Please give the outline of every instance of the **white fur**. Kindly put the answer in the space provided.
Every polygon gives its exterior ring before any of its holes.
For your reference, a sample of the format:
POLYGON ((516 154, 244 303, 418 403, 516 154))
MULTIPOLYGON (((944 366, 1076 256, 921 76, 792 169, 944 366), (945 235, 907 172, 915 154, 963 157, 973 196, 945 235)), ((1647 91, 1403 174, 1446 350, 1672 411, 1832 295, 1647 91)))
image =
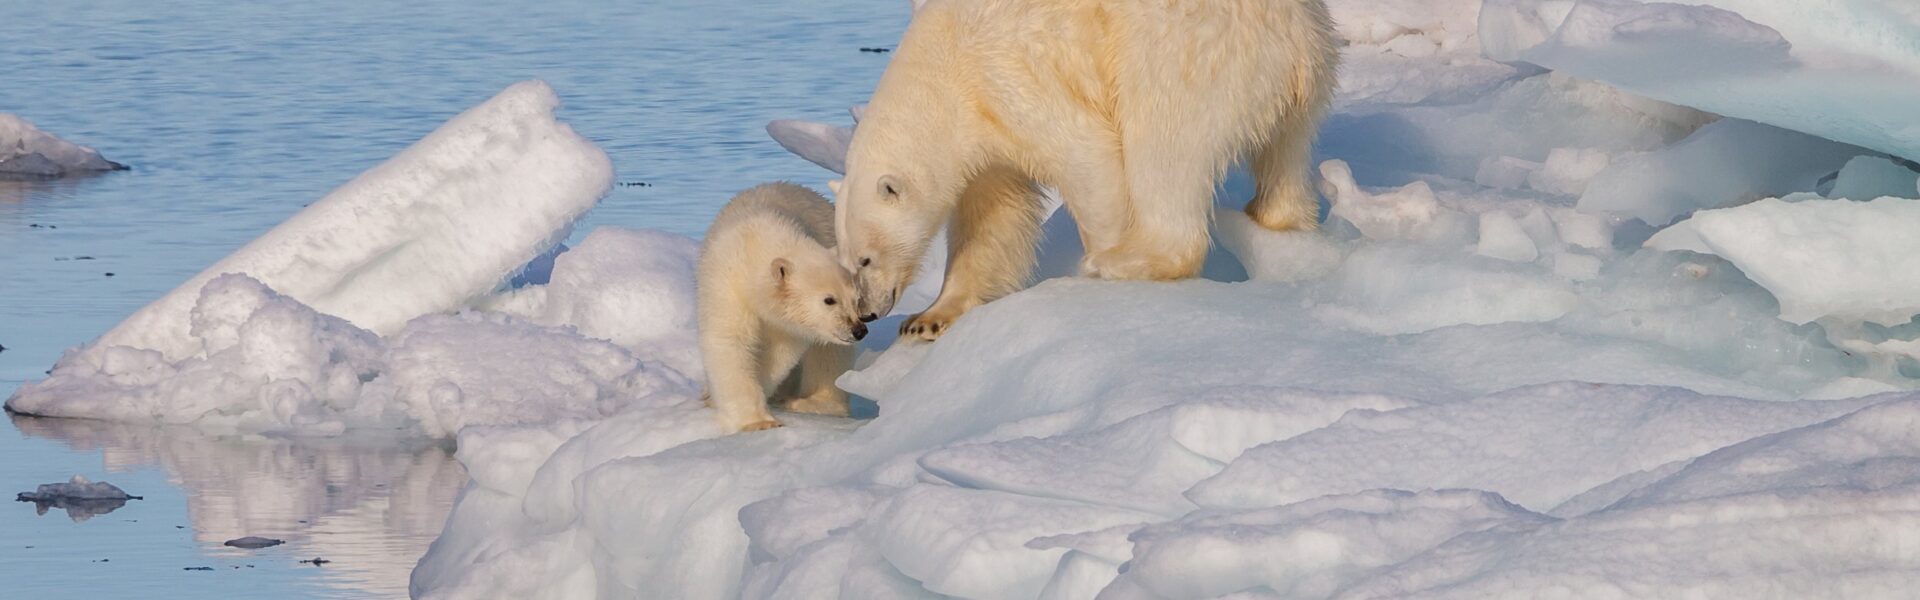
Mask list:
POLYGON ((904 325, 905 331, 930 340, 967 309, 1023 287, 1031 270, 1038 219, 1036 183, 1058 188, 1078 224, 1086 255, 1083 274, 1116 279, 1176 279, 1196 275, 1208 249, 1212 191, 1233 161, 1248 159, 1261 187, 1247 211, 1256 223, 1274 230, 1314 229, 1318 210, 1307 170, 1311 141, 1334 91, 1337 50, 1324 0, 930 0, 918 9, 851 140, 836 219, 841 263, 858 274, 867 308, 885 313, 911 278, 927 245, 941 226, 951 222, 949 267, 939 302, 904 325))
POLYGON ((724 424, 742 432, 781 426, 768 411, 768 398, 788 388, 794 392, 787 407, 795 411, 846 415, 846 396, 833 382, 851 366, 855 330, 865 332, 856 315, 856 290, 851 275, 833 259, 832 204, 810 189, 787 183, 765 184, 740 193, 721 210, 705 237, 697 271, 698 313, 701 349, 706 367, 708 398, 724 424))

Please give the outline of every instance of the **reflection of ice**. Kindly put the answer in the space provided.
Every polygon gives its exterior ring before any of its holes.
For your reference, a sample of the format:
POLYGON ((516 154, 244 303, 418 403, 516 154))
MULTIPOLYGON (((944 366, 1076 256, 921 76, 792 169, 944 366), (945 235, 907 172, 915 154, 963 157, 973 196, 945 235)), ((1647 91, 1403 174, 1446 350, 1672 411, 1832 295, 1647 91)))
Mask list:
POLYGON ((35 503, 37 515, 45 515, 49 508, 64 508, 74 522, 84 521, 96 515, 109 513, 125 505, 127 500, 142 498, 127 494, 123 489, 106 482, 92 482, 81 475, 74 475, 68 482, 39 485, 34 491, 18 493, 17 501, 35 503))
POLYGON ((251 535, 284 539, 297 555, 326 557, 330 562, 321 579, 330 585, 379 597, 403 596, 411 567, 439 532, 452 501, 468 478, 445 447, 424 441, 371 438, 292 440, 277 438, 215 438, 183 428, 166 428, 77 419, 53 419, 13 416, 13 425, 27 436, 58 440, 78 451, 101 451, 108 472, 123 472, 150 466, 162 467, 186 496, 188 517, 204 552, 215 555, 238 555, 249 552, 222 546, 226 540, 251 535))

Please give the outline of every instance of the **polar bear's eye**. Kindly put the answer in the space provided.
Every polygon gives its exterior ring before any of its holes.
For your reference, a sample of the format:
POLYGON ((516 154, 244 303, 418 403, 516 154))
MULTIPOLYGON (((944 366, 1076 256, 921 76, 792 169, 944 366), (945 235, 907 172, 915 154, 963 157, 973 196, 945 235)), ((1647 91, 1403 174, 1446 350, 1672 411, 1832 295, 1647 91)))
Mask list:
POLYGON ((871 262, 871 257, 863 257, 860 262, 860 267, 866 267, 870 266, 871 262))
POLYGON ((837 300, 833 297, 828 297, 824 299, 824 304, 830 306, 837 305, 837 300))
POLYGON ((894 187, 890 184, 884 184, 884 190, 887 195, 897 195, 897 192, 894 187))

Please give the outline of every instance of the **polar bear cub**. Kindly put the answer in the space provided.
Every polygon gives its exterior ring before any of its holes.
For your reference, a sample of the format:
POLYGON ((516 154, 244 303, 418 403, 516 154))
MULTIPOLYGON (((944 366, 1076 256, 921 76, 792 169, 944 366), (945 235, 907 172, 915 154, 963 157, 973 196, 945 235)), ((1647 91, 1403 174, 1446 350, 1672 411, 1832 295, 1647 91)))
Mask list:
POLYGON ((739 431, 765 430, 783 425, 768 412, 768 398, 779 394, 792 411, 846 416, 848 399, 833 383, 852 364, 852 344, 866 335, 866 327, 856 314, 857 295, 852 275, 838 264, 833 253, 833 206, 823 197, 810 189, 789 183, 770 183, 751 188, 735 196, 719 213, 706 235, 697 267, 698 320, 701 350, 707 375, 707 398, 725 425, 739 431))

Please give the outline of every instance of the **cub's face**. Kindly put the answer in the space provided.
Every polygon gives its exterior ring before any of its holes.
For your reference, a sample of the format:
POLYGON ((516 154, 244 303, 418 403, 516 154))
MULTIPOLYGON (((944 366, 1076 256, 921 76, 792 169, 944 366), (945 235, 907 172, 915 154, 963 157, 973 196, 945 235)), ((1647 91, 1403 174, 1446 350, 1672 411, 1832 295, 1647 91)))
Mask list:
POLYGON ((912 193, 904 179, 891 175, 861 177, 850 170, 849 177, 843 182, 829 184, 835 190, 837 253, 840 264, 855 275, 860 293, 861 313, 869 318, 887 315, 915 276, 929 243, 946 216, 934 203, 915 201, 908 196, 912 193))
POLYGON ((775 259, 770 266, 768 276, 773 279, 775 317, 791 330, 822 342, 851 344, 865 337, 867 330, 857 311, 858 294, 853 277, 835 261, 831 254, 820 251, 799 253, 795 256, 775 259))

